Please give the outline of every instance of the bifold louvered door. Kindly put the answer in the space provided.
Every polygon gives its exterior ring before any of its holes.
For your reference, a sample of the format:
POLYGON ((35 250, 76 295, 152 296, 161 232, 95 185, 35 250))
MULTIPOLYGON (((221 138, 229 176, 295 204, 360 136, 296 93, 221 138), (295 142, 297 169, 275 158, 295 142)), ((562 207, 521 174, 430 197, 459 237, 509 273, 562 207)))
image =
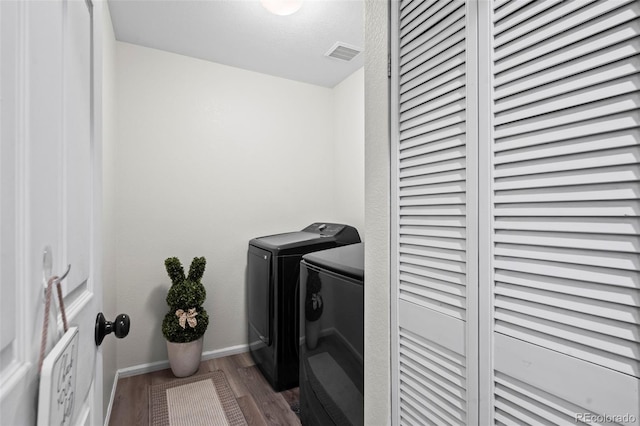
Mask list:
POLYGON ((601 423, 609 416, 614 423, 638 424, 640 413, 640 263, 639 252, 640 176, 639 123, 640 91, 640 2, 628 0, 586 1, 515 1, 493 2, 493 65, 492 137, 488 144, 492 152, 492 256, 486 258, 492 266, 492 278, 486 287, 493 297, 493 343, 494 381, 494 417, 496 424, 575 424, 577 420, 601 423))
POLYGON ((469 22, 471 4, 458 0, 402 1, 393 15, 399 24, 398 55, 394 57, 394 67, 400 71, 394 78, 399 103, 395 104, 397 147, 394 153, 397 209, 395 220, 396 277, 394 315, 398 318, 393 335, 397 351, 394 355, 398 385, 393 392, 397 401, 394 415, 403 424, 460 424, 475 423, 477 418, 477 373, 475 356, 467 356, 477 352, 477 310, 476 295, 477 263, 475 185, 476 162, 473 158, 477 144, 475 124, 477 115, 474 91, 468 92, 475 76, 466 71, 475 68, 475 38, 467 36, 475 31, 469 22))
POLYGON ((628 0, 500 0, 494 1, 458 0, 406 1, 392 2, 392 228, 392 377, 393 383, 392 418, 393 424, 501 424, 508 425, 605 424, 640 424, 640 2, 628 0))

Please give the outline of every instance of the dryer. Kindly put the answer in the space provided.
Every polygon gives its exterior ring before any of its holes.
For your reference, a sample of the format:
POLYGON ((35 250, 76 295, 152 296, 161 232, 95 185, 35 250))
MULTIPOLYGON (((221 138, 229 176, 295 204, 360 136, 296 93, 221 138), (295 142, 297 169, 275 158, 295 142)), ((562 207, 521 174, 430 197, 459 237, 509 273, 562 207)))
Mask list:
POLYGON ((364 244, 354 244, 347 246, 320 251, 304 255, 301 263, 300 294, 299 302, 301 307, 300 326, 300 419, 304 426, 362 426, 364 422, 364 244))
POLYGON ((303 255, 316 251, 361 242, 356 228, 342 224, 317 222, 299 231, 254 238, 249 242, 248 255, 247 279, 248 337, 251 356, 262 374, 276 391, 288 389, 298 385, 299 364, 298 359, 299 323, 298 292, 301 259, 303 255))

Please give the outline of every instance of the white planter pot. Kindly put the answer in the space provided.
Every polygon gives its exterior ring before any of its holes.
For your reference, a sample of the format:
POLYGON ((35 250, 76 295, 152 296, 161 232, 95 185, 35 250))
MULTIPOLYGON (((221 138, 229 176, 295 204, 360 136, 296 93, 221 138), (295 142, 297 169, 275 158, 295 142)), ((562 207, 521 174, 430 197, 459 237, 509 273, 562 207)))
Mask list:
POLYGON ((305 339, 307 348, 311 350, 315 349, 317 345, 320 329, 320 320, 314 321, 305 321, 305 339))
POLYGON ((176 343, 167 341, 168 356, 172 372, 177 377, 186 377, 195 373, 198 369, 201 361, 203 344, 203 335, 201 338, 195 341, 184 343, 176 343))

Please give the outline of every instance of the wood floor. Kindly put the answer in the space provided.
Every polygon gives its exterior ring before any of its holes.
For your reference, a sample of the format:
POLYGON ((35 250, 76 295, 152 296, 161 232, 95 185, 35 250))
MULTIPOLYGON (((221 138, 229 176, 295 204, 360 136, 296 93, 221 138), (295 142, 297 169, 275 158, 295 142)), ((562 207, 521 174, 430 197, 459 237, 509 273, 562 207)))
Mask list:
MULTIPOLYGON (((226 357, 203 361, 196 375, 206 374, 211 371, 219 370, 223 371, 236 397, 238 403, 249 425, 300 425, 300 421, 291 408, 292 403, 297 405, 299 399, 298 388, 278 393, 274 392, 256 367, 248 353, 244 353, 226 357)), ((165 383, 176 379, 170 369, 166 369, 141 375, 122 378, 118 381, 109 423, 110 426, 131 425, 149 425, 149 410, 148 387, 160 383, 165 383)))

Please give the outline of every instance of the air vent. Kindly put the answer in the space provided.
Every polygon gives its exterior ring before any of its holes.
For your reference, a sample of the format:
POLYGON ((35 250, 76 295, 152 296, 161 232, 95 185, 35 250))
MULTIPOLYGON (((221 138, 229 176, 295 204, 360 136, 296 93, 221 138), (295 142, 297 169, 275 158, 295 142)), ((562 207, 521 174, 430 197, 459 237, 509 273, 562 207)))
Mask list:
POLYGON ((336 42, 325 54, 325 56, 333 58, 344 61, 350 61, 363 51, 361 49, 355 46, 350 45, 340 42, 336 42))

